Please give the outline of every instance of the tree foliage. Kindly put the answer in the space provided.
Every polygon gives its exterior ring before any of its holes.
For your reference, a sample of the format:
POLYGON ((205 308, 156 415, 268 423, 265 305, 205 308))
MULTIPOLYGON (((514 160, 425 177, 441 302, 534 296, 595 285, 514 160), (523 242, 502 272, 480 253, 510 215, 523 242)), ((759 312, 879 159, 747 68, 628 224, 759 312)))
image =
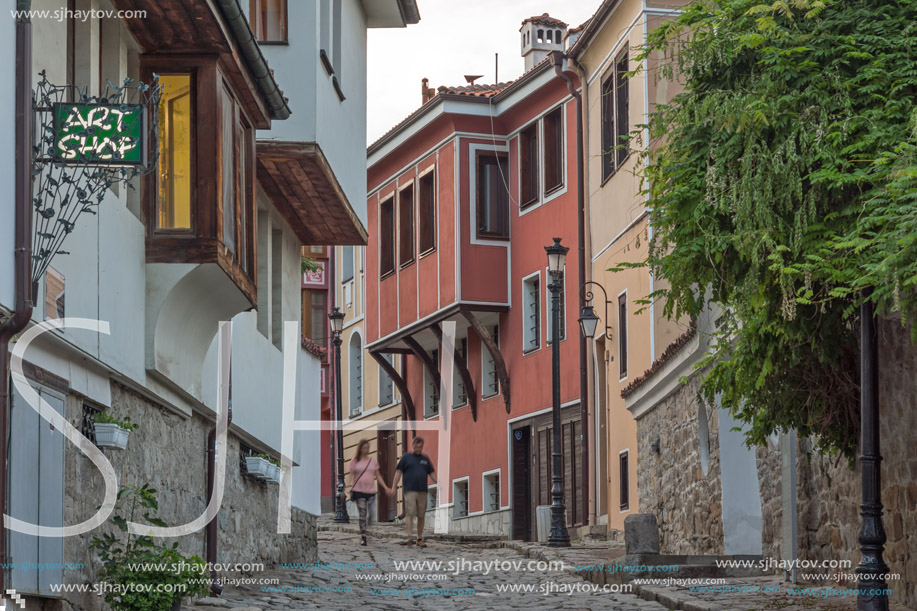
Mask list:
POLYGON ((821 448, 853 456, 857 447, 859 412, 857 313, 862 299, 873 299, 881 313, 900 312, 903 322, 914 322, 917 273, 917 146, 915 114, 917 95, 917 0, 786 0, 764 5, 758 0, 699 0, 649 35, 639 58, 658 68, 656 77, 678 80, 684 88, 649 117, 648 161, 644 174, 654 232, 647 264, 671 286, 661 291, 668 316, 698 315, 709 301, 718 302, 730 313, 719 333, 730 340, 709 363, 701 391, 710 402, 719 394, 723 405, 749 424, 748 443, 763 443, 770 433, 790 429, 818 437, 821 448))

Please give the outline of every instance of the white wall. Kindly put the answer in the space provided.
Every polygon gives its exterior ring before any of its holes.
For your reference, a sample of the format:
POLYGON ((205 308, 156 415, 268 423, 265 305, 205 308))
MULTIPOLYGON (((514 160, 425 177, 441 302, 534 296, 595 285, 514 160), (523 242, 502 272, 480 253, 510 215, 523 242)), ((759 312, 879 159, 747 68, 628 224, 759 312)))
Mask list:
POLYGON ((367 51, 365 15, 359 0, 342 0, 342 54, 339 81, 346 100, 341 101, 334 89, 332 80, 319 60, 320 40, 319 21, 320 1, 297 1, 288 3, 289 19, 289 45, 262 45, 262 51, 289 103, 292 113, 289 119, 275 124, 272 130, 259 130, 256 138, 267 140, 317 142, 326 156, 350 204, 366 227, 366 55, 367 51))
MULTIPOLYGON (((320 431, 294 432, 294 460, 299 466, 293 468, 292 493, 292 505, 315 515, 321 515, 321 469, 316 467, 321 464, 321 454, 320 431), (297 448, 295 442, 300 442, 297 448)), ((299 402, 296 416, 297 420, 321 421, 321 405, 320 386, 321 364, 319 359, 304 351, 300 351, 298 367, 299 374, 298 383, 298 392, 299 402)))

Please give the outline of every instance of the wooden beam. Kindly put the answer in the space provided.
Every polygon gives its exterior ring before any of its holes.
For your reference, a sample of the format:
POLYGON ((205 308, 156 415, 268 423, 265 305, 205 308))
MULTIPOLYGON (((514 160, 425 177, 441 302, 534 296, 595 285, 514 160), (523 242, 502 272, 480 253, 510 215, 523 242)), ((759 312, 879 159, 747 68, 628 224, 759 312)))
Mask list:
MULTIPOLYGON (((382 350, 380 351, 371 351, 370 354, 378 364, 389 376, 401 394, 402 403, 409 420, 412 421, 416 420, 415 407, 410 392, 404 379, 389 361, 382 356, 382 353, 387 351, 382 350)), ((413 430, 412 424, 412 436, 416 436, 416 430, 413 430)))
POLYGON ((505 362, 497 344, 490 332, 480 321, 471 310, 462 308, 461 313, 475 331, 490 353, 494 361, 495 367, 500 385, 500 389, 503 396, 507 413, 510 414, 510 382, 505 362))
MULTIPOLYGON (((454 350, 454 361, 459 374, 463 381, 471 410, 473 421, 477 421, 477 396, 470 373, 467 368, 467 365, 457 350, 454 350)), ((443 340, 443 333, 438 323, 433 323, 429 327, 442 345, 443 340)))
POLYGON ((442 386, 440 373, 437 364, 433 362, 432 358, 420 344, 412 337, 406 337, 403 341, 411 348, 412 352, 417 358, 421 360, 424 366, 430 374, 434 384, 434 404, 438 407, 438 402, 442 386))

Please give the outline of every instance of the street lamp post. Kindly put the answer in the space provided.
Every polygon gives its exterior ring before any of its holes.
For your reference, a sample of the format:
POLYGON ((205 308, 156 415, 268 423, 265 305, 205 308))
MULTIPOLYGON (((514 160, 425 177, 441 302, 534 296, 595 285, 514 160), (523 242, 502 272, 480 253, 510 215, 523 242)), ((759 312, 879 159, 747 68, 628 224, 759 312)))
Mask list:
POLYGON ((343 449, 341 375, 341 334, 343 326, 344 314, 340 312, 339 307, 334 307, 333 311, 329 316, 332 328, 335 365, 335 397, 337 417, 336 438, 337 460, 337 490, 335 514, 333 521, 337 523, 349 523, 349 518, 346 508, 344 493, 344 466, 343 449))
POLYGON ((552 387, 553 397, 552 420, 553 431, 552 508, 552 524, 548 542, 549 547, 570 547, 570 539, 566 526, 565 509, 562 499, 563 491, 561 459, 560 355, 559 351, 560 332, 560 294, 562 290, 562 279, 565 257, 569 249, 560 244, 561 238, 555 237, 552 245, 545 247, 548 258, 548 270, 552 281, 548 287, 552 294, 552 387))

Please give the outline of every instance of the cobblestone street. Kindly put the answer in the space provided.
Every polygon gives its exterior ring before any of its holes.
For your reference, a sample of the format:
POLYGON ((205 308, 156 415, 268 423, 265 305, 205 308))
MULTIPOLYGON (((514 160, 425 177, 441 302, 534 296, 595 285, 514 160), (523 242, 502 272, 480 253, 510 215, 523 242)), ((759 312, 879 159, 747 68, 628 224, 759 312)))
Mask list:
POLYGON ((403 526, 373 524, 368 547, 360 547, 356 524, 338 525, 323 516, 318 526, 319 561, 316 567, 288 568, 258 573, 252 577, 278 579, 277 586, 253 585, 228 586, 222 597, 202 599, 184 609, 203 611, 230 609, 237 611, 264 611, 276 609, 452 609, 485 608, 494 611, 517 609, 611 609, 625 611, 677 609, 688 611, 801 611, 805 610, 848 611, 855 607, 855 598, 787 595, 779 577, 729 579, 730 592, 693 592, 682 586, 638 586, 633 593, 609 592, 575 574, 573 566, 607 561, 621 554, 613 541, 601 545, 577 541, 571 549, 555 550, 538 545, 471 537, 443 538, 429 532, 426 549, 403 545, 403 526), (455 571, 451 562, 511 562, 521 570, 494 568, 488 571, 474 569, 455 571), (527 570, 529 561, 564 560, 566 570, 545 570, 543 565, 527 570), (412 561, 442 562, 441 567, 397 567, 395 562, 412 561), (779 587, 783 592, 754 593, 744 590, 779 587))

